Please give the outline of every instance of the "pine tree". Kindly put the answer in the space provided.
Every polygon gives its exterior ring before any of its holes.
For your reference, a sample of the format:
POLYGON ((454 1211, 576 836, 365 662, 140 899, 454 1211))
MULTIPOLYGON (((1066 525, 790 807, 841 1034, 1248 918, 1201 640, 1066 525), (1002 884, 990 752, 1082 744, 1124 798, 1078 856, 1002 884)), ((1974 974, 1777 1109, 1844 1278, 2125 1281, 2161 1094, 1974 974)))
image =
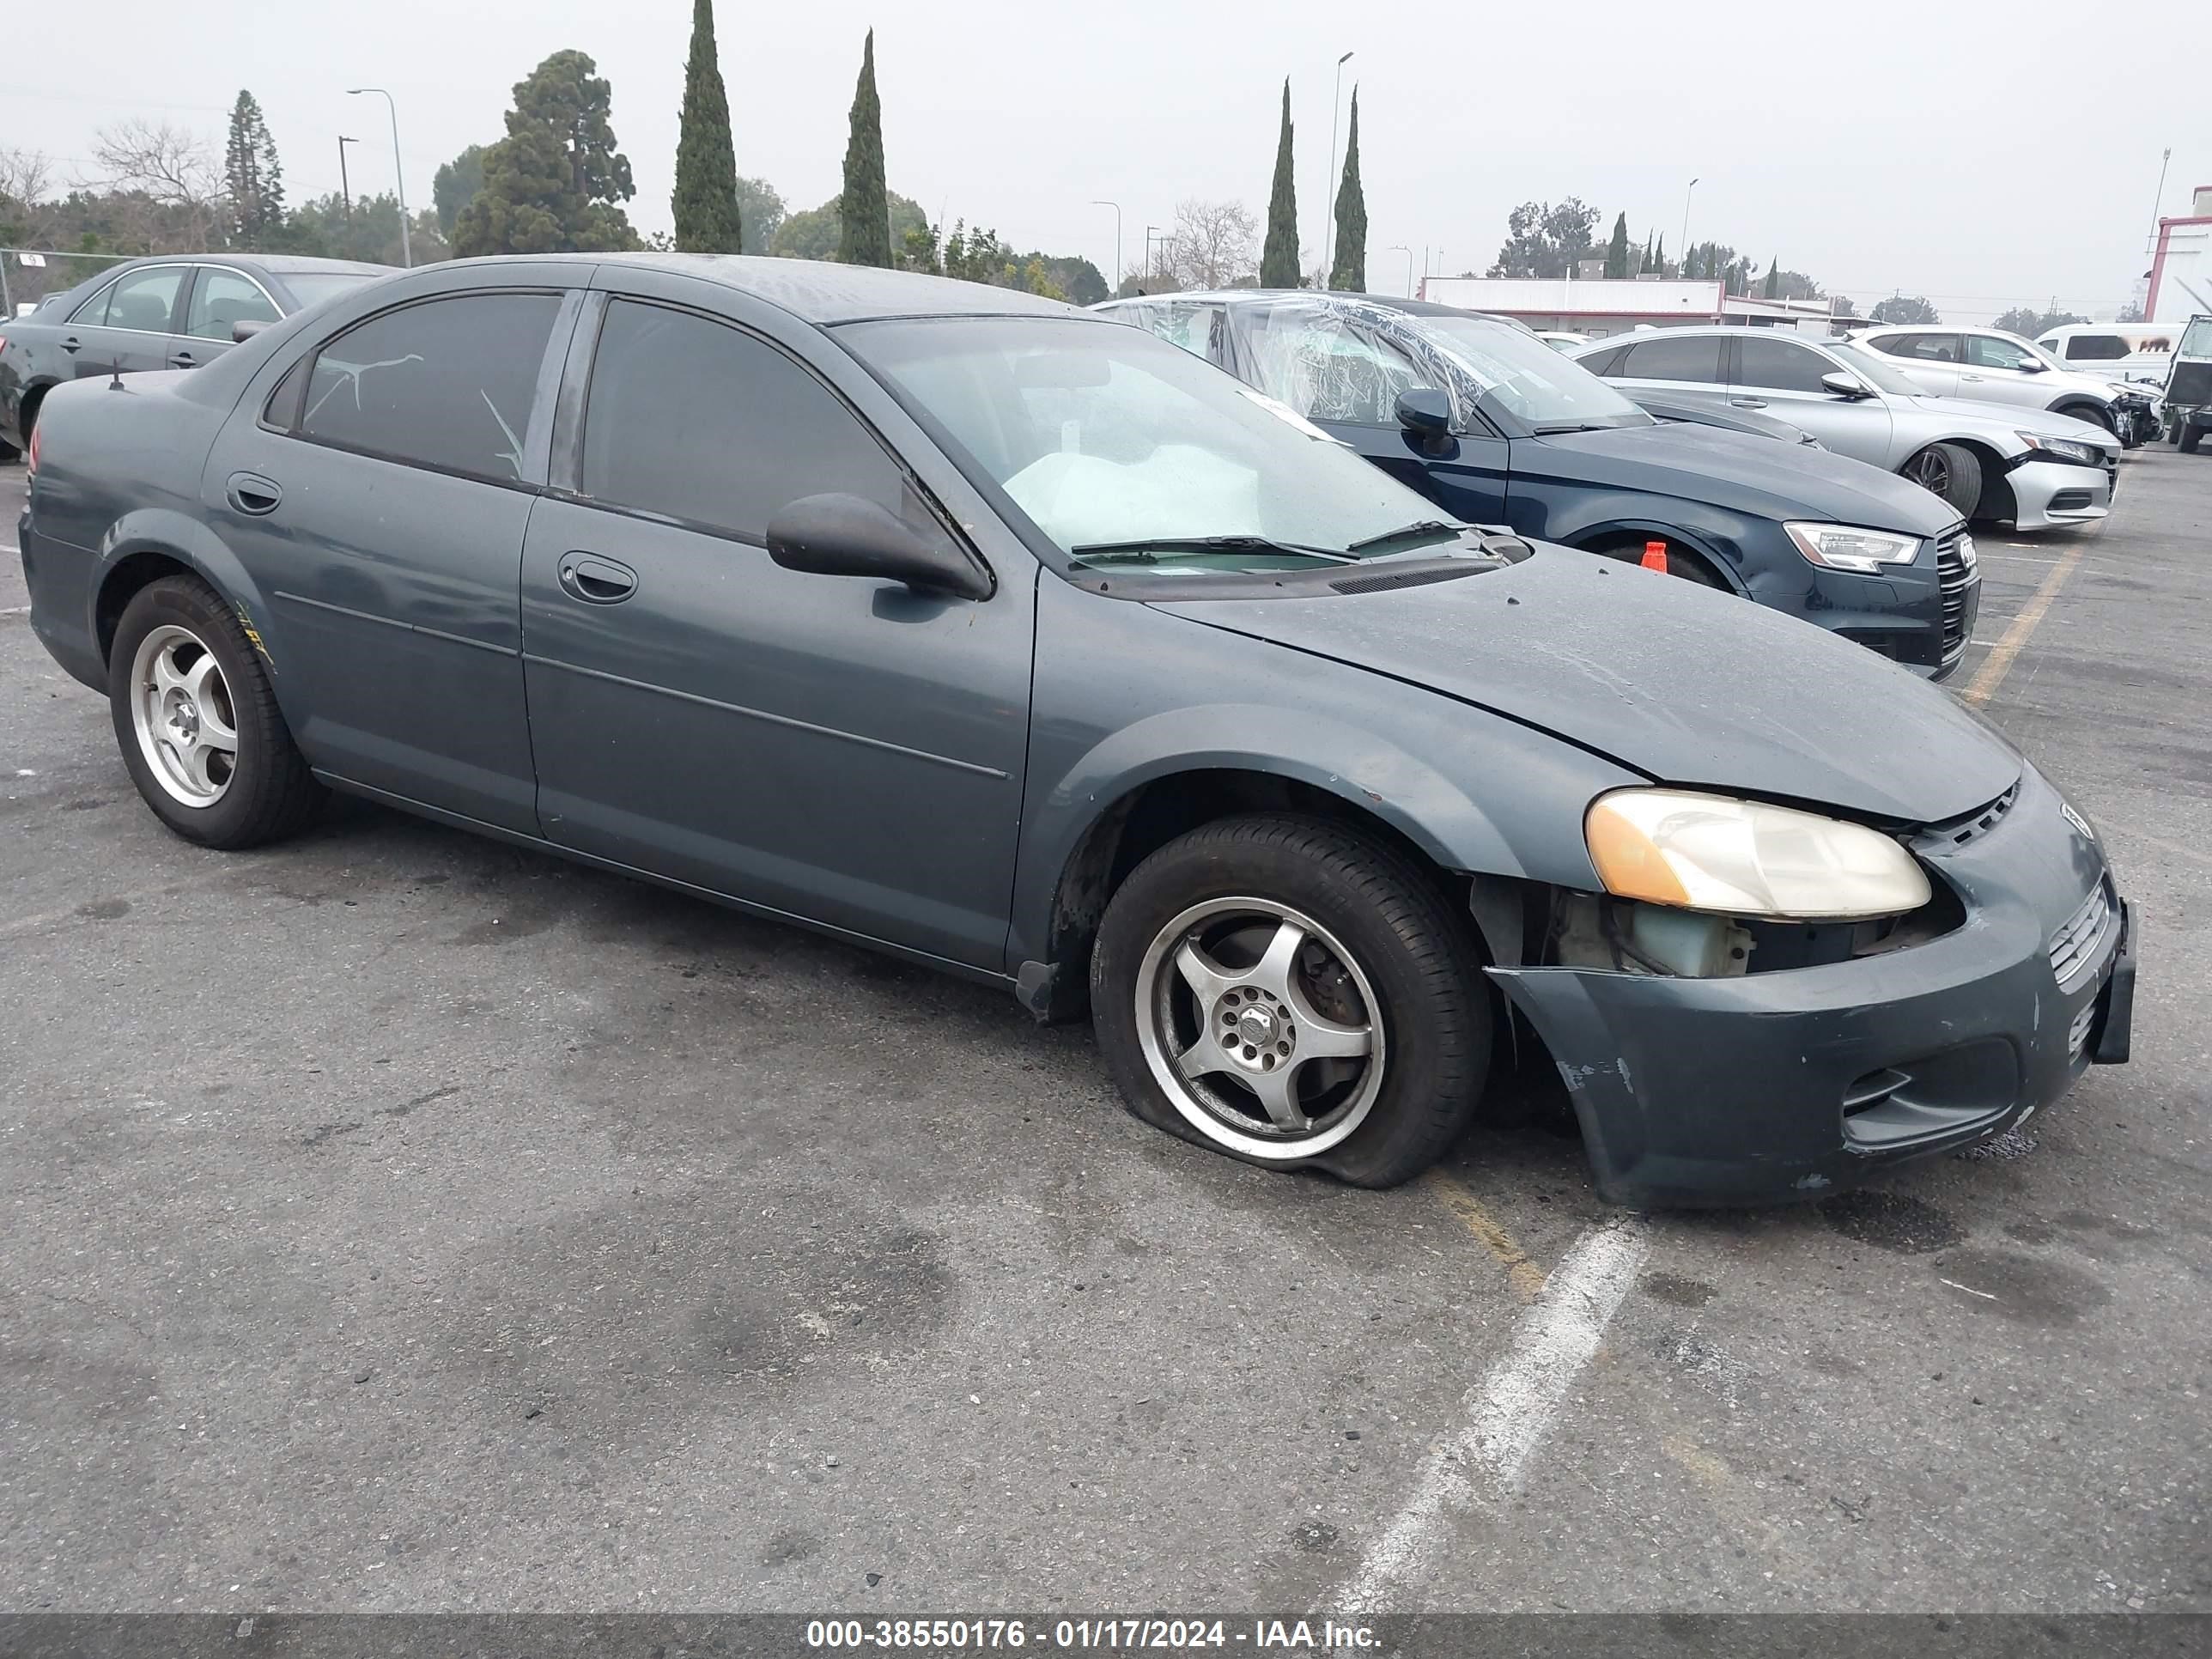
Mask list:
POLYGON ((1654 261, 1653 234, 1647 232, 1647 240, 1638 274, 1651 274, 1656 270, 1654 261))
POLYGON ((285 214, 281 166, 261 108, 250 92, 240 89, 232 110, 225 159, 226 190, 232 238, 240 248, 261 248, 283 228, 285 214))
POLYGON ((844 163, 844 184, 839 204, 841 230, 838 259, 842 263, 887 267, 895 264, 890 228, 879 106, 876 82, 871 28, 866 37, 863 62, 850 114, 850 133, 844 163))
POLYGON ((1367 217, 1359 170, 1358 87, 1356 82, 1350 106, 1349 134, 1340 183, 1335 203, 1335 248, 1328 285, 1338 291, 1358 293, 1366 291, 1364 257, 1367 237, 1367 217))
POLYGON ((1664 250, 1663 234, 1658 238, 1653 268, 1662 278, 1666 276, 1667 264, 1664 250))
POLYGON ((454 226, 453 252, 459 257, 502 253, 628 250, 640 244, 620 204, 635 194, 629 161, 618 149, 609 118, 612 92, 589 55, 569 49, 552 54, 514 87, 514 106, 504 116, 508 136, 483 152, 483 185, 460 212, 454 226))
POLYGON ((1293 174, 1293 131, 1290 108, 1290 90, 1287 77, 1284 84, 1279 143, 1260 272, 1260 285, 1264 288, 1291 289, 1300 286, 1297 228, 1293 174))
POLYGON ((742 231, 736 193, 736 174, 731 126, 724 82, 719 69, 711 0, 695 0, 693 27, 686 69, 672 204, 675 246, 682 252, 723 253, 742 252, 742 231))
POLYGON ((1765 277, 1763 290, 1763 297, 1770 301, 1780 298, 1780 288, 1778 274, 1778 255, 1771 260, 1769 270, 1765 277))
POLYGON ((1631 276, 1628 234, 1625 213, 1618 215, 1606 256, 1605 276, 1609 279, 1625 279, 1631 276))

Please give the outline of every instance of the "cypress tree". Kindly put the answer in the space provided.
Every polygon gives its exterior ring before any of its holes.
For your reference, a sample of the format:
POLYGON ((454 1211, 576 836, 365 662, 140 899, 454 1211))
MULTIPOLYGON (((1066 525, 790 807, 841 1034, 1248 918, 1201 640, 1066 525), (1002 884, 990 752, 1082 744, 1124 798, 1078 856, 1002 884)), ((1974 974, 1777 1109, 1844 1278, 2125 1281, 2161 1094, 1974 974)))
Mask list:
POLYGON ((1298 264, 1298 240, 1293 177, 1292 149, 1293 131, 1290 110, 1290 90, 1287 77, 1284 84, 1279 137, 1259 281, 1263 288, 1296 288, 1301 285, 1298 264))
POLYGON ((1647 240, 1638 274, 1653 273, 1656 269, 1654 261, 1653 236, 1651 233, 1647 233, 1647 240))
POLYGON ((1653 266, 1654 270, 1663 277, 1666 274, 1667 264, 1664 250, 1663 235, 1660 235, 1657 241, 1653 266))
POLYGON ((1607 279, 1624 279, 1630 276, 1628 234, 1625 214, 1618 215, 1606 256, 1605 275, 1607 279))
POLYGON ((842 231, 837 259, 847 264, 890 267, 894 262, 890 228, 884 163, 872 48, 872 28, 866 37, 863 61, 850 113, 850 134, 844 164, 844 186, 838 203, 842 231))
POLYGON ((1335 203, 1335 248, 1328 285, 1338 291, 1365 292, 1364 254, 1367 233, 1367 218, 1359 169, 1358 86, 1356 82, 1350 107, 1349 135, 1340 183, 1335 203))
POLYGON ((675 243, 679 252, 736 253, 742 252, 742 233, 736 196, 734 155, 725 86, 719 68, 711 0, 696 0, 687 65, 672 201, 675 243))
POLYGON ((1763 297, 1768 301, 1779 299, 1778 259, 1778 256, 1771 261, 1769 270, 1765 277, 1763 290, 1763 297))

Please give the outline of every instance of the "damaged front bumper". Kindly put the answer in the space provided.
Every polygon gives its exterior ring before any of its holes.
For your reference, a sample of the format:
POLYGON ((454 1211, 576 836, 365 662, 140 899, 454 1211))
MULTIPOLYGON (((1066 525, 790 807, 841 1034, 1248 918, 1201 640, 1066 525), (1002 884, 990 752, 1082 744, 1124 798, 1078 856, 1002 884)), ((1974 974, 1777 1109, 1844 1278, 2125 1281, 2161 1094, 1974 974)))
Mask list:
POLYGON ((1927 943, 1830 965, 1703 980, 1563 967, 1498 967, 1491 975, 1547 1044, 1566 1084, 1601 1193, 1612 1202, 1645 1206, 1747 1205, 1816 1198, 1863 1181, 1887 1164, 1986 1139, 2063 1097, 2089 1064, 2125 1060, 2132 1017, 2136 915, 2113 888, 2100 850, 2070 827, 2055 789, 2029 770, 2000 823, 1966 844, 1914 848, 1966 902, 1965 924, 1927 943))

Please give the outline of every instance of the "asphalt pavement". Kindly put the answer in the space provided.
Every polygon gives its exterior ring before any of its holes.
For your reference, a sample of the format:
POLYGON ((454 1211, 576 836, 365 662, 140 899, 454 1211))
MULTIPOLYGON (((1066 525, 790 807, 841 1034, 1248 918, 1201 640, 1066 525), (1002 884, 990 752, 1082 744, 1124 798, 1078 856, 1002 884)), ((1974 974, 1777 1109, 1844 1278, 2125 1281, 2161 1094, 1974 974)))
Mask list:
MULTIPOLYGON (((2212 1611, 2206 1500, 2212 1360, 2212 460, 2158 449, 2129 458, 2112 518, 2096 532, 1980 536, 1986 586, 1975 647, 1957 683, 2100 823, 2143 928, 2135 1054, 1981 1156, 1920 1164, 1866 1191, 1792 1211, 1621 1218, 1601 1205, 1535 1088, 1465 1139, 1437 1176, 1386 1194, 1249 1170, 1140 1127, 1115 1103, 1084 1029, 1037 1030, 1008 997, 383 810, 349 805, 302 841, 246 856, 203 852, 165 833, 131 789, 101 700, 62 675, 31 635, 13 552, 0 558, 0 1607, 97 1610, 648 1608, 825 1612, 1440 1609, 2212 1611)), ((22 472, 0 468, 0 543, 12 544, 22 472)), ((1839 732, 1884 713, 1839 708, 1839 732)))

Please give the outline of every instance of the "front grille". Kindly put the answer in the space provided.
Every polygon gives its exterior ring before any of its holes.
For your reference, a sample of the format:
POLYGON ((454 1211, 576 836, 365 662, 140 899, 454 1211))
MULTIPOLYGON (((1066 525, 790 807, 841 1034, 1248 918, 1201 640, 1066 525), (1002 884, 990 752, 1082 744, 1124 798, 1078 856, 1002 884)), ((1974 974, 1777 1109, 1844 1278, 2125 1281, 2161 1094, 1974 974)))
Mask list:
POLYGON ((1947 667, 1957 661, 1967 645, 1977 610, 1980 580, 1971 539, 1963 526, 1937 541, 1937 568, 1942 599, 1942 665, 1947 667))
POLYGON ((2052 935, 2049 946, 2050 965, 2062 990, 2070 989, 2098 961, 2116 917, 2109 882, 2102 878, 2071 918, 2052 935))
POLYGON ((2020 785, 2016 782, 1996 799, 1981 807, 1954 819, 1929 826, 1925 833, 1930 837, 1949 842, 1953 845, 1965 845, 1986 833, 2007 815, 2017 799, 2020 785))
POLYGON ((1459 568, 1430 568, 1423 569, 1380 573, 1333 580, 1329 585, 1334 591, 1346 594, 1376 592, 1457 580, 1492 568, 1489 564, 1476 564, 1470 562, 1459 568))
POLYGON ((2173 364, 2166 394, 2168 400, 2191 405, 2200 405, 2212 402, 2212 362, 2192 362, 2173 364))

